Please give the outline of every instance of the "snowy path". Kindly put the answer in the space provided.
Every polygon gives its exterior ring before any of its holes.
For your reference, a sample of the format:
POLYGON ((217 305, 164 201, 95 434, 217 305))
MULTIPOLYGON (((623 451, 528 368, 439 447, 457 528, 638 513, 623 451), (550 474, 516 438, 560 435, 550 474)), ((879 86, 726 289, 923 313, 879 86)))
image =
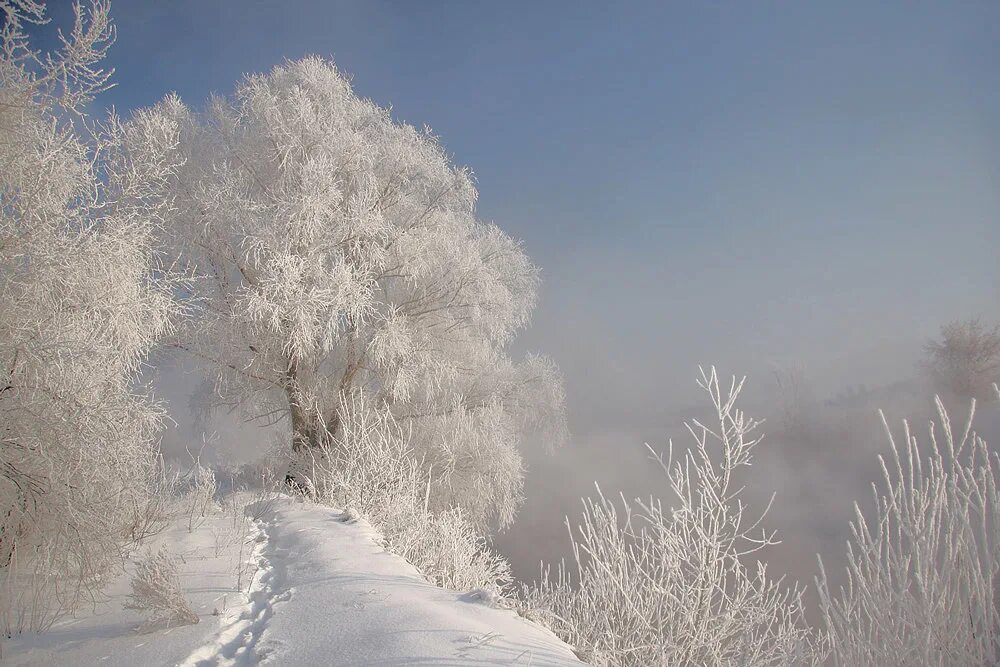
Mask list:
POLYGON ((475 596, 444 590, 425 581, 414 567, 376 545, 371 528, 362 523, 344 523, 339 512, 282 498, 261 522, 266 540, 259 551, 262 567, 252 592, 250 607, 238 619, 219 633, 214 642, 195 651, 185 662, 184 666, 265 664, 302 665, 580 665, 570 649, 548 631, 522 619, 512 611, 488 607, 475 596))
POLYGON ((220 515, 209 518, 202 527, 190 532, 185 517, 146 546, 156 549, 163 543, 184 559, 181 577, 185 595, 202 618, 200 624, 136 634, 141 616, 122 607, 129 588, 127 574, 120 577, 108 591, 108 600, 41 635, 24 635, 2 645, 0 665, 61 665, 110 667, 176 665, 207 667, 266 664, 286 666, 367 665, 383 666, 412 665, 581 665, 568 646, 544 629, 519 617, 513 611, 489 607, 474 595, 444 590, 426 582, 413 566, 379 546, 373 531, 366 523, 345 523, 338 511, 280 497, 249 532, 234 531, 232 518, 220 515), (260 564, 247 597, 233 590, 238 563, 248 560, 260 564))

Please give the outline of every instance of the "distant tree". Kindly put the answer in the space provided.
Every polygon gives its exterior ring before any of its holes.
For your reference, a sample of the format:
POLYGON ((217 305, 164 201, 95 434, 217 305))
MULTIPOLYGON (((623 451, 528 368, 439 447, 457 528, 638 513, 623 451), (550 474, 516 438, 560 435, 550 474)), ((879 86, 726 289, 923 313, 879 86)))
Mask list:
POLYGON ((154 340, 167 329, 172 302, 168 284, 153 280, 152 228, 157 224, 163 206, 151 203, 149 186, 168 172, 172 136, 150 117, 139 118, 128 131, 114 119, 100 129, 87 122, 86 104, 108 85, 110 73, 98 66, 114 36, 105 1, 76 7, 76 21, 58 53, 43 55, 31 49, 24 24, 45 22, 43 7, 29 0, 0 0, 3 23, 0 51, 0 586, 0 623, 7 632, 42 629, 100 583, 101 575, 121 554, 139 520, 155 459, 151 443, 161 412, 132 386, 140 365, 154 340), (126 136, 130 143, 146 145, 139 163, 123 148, 126 136))
POLYGON ((782 434, 796 439, 815 429, 815 408, 817 401, 815 393, 806 376, 804 369, 797 365, 783 369, 773 370, 777 408, 777 427, 782 434))
POLYGON ((537 355, 515 363, 504 350, 516 332, 527 324, 536 299, 538 272, 515 240, 475 217, 476 192, 470 172, 453 166, 431 133, 394 122, 389 112, 354 94, 347 78, 326 61, 310 57, 243 80, 231 98, 213 98, 205 113, 194 113, 172 96, 154 110, 177 125, 184 166, 167 192, 174 208, 170 226, 177 255, 197 276, 192 296, 199 309, 177 344, 214 368, 218 404, 238 407, 263 424, 288 419, 291 449, 307 457, 340 432, 344 397, 359 390, 412 432, 411 444, 433 474, 433 502, 462 506, 474 519, 509 523, 521 494, 522 464, 517 446, 528 429, 543 429, 548 440, 559 441, 564 431, 562 382, 553 363, 537 355))
POLYGON ((991 386, 1000 376, 1000 325, 990 328, 977 319, 971 319, 951 323, 941 328, 941 340, 930 341, 925 347, 928 357, 926 365, 936 385, 942 390, 947 390, 959 398, 987 400, 992 396, 991 386))

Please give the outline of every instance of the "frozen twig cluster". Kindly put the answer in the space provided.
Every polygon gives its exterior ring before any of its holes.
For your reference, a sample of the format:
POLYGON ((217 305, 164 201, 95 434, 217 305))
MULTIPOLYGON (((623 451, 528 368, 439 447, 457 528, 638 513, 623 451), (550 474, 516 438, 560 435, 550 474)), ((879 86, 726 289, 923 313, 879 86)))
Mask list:
POLYGON ((868 515, 858 505, 848 548, 847 585, 838 591, 833 590, 822 567, 817 583, 831 664, 905 666, 983 665, 1000 663, 1000 475, 1000 458, 972 429, 975 402, 965 426, 955 431, 941 400, 937 401, 939 424, 930 423, 928 443, 921 445, 905 421, 901 441, 896 439, 883 418, 892 456, 882 461, 883 485, 873 487, 874 512, 868 515))
POLYGON ((741 499, 740 469, 750 465, 752 452, 763 436, 756 433, 758 423, 735 407, 743 384, 734 380, 724 392, 714 368, 702 374, 699 384, 709 395, 716 415, 710 426, 694 420, 687 425, 695 445, 680 459, 656 457, 667 474, 674 497, 672 504, 657 499, 629 504, 623 497, 620 505, 601 495, 586 501, 582 524, 571 534, 575 559, 572 569, 561 564, 554 579, 546 576, 536 588, 526 591, 525 612, 540 618, 597 665, 792 665, 808 661, 812 650, 810 632, 804 621, 800 590, 769 577, 757 554, 774 542, 774 535, 759 529, 764 514, 753 517, 741 499))
POLYGON ((668 505, 659 500, 614 503, 601 495, 586 501, 583 522, 572 534, 575 567, 560 566, 554 579, 545 574, 541 583, 525 590, 521 609, 554 629, 596 665, 882 665, 893 667, 999 664, 1000 653, 1000 456, 973 430, 974 402, 963 428, 954 429, 943 403, 937 399, 938 423, 930 422, 928 443, 921 445, 905 421, 900 443, 882 418, 892 455, 882 461, 882 484, 873 485, 874 505, 865 511, 858 505, 848 548, 847 584, 834 591, 821 560, 817 582, 820 624, 812 630, 804 622, 801 590, 770 578, 758 557, 775 536, 758 530, 763 514, 753 520, 742 500, 738 476, 762 436, 754 434, 758 424, 734 407, 742 385, 734 381, 724 393, 713 368, 698 384, 709 393, 718 421, 708 425, 693 420, 688 426, 695 445, 680 461, 655 456, 666 470, 675 499, 668 505))
POLYGON ((320 501, 347 510, 348 514, 366 518, 382 535, 388 549, 404 557, 433 582, 444 587, 463 591, 482 589, 498 595, 510 584, 509 564, 492 550, 487 542, 459 508, 434 509, 430 502, 433 468, 429 472, 413 454, 409 446, 409 427, 401 424, 386 412, 371 409, 360 395, 341 401, 344 406, 341 434, 322 448, 308 451, 300 466, 300 478, 307 479, 320 501))
POLYGON ((147 615, 147 620, 141 628, 147 630, 178 625, 198 624, 199 618, 190 606, 183 594, 177 569, 176 559, 162 548, 160 551, 148 555, 137 563, 136 570, 131 582, 132 591, 124 608, 140 611, 147 615))
POLYGON ((196 460, 186 479, 187 485, 184 500, 187 507, 188 521, 188 529, 190 533, 203 522, 213 508, 217 487, 214 471, 202 465, 200 460, 196 460))

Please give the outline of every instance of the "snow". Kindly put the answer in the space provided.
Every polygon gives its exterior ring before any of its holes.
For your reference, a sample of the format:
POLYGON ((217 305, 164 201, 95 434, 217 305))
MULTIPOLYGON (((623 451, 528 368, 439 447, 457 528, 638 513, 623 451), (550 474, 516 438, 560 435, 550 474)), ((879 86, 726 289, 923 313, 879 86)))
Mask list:
POLYGON ((549 631, 500 606, 486 591, 453 592, 427 583, 416 568, 381 547, 378 534, 368 524, 333 509, 282 496, 259 508, 259 520, 246 526, 220 512, 189 533, 186 516, 149 544, 155 550, 161 543, 182 556, 181 577, 186 596, 200 617, 200 624, 138 634, 142 617, 121 607, 129 588, 127 574, 113 583, 106 601, 41 635, 18 637, 3 646, 3 665, 180 665, 191 667, 213 665, 580 665, 572 650, 549 631), (253 568, 242 577, 245 595, 235 591, 236 576, 242 560, 253 568))

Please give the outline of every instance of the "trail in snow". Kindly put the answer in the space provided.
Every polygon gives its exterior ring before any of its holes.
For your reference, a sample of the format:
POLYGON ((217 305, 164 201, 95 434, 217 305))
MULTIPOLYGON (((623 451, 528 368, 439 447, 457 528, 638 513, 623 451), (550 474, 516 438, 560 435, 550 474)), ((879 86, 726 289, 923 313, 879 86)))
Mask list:
POLYGON ((513 611, 489 607, 473 595, 444 590, 427 582, 414 567, 379 547, 373 530, 364 523, 347 523, 340 512, 281 498, 261 520, 257 557, 261 567, 251 589, 249 606, 210 642, 192 653, 182 664, 186 667, 205 667, 261 664, 310 665, 580 665, 570 648, 548 631, 517 616, 513 611))
POLYGON ((257 562, 257 568, 250 587, 247 608, 229 623, 223 622, 223 626, 212 642, 201 647, 180 663, 180 667, 204 667, 220 665, 249 665, 258 664, 262 655, 257 649, 257 644, 274 610, 274 604, 291 598, 291 591, 284 588, 284 559, 286 555, 275 549, 273 540, 269 539, 269 531, 273 531, 275 518, 270 512, 266 518, 256 521, 256 547, 251 557, 257 562))

